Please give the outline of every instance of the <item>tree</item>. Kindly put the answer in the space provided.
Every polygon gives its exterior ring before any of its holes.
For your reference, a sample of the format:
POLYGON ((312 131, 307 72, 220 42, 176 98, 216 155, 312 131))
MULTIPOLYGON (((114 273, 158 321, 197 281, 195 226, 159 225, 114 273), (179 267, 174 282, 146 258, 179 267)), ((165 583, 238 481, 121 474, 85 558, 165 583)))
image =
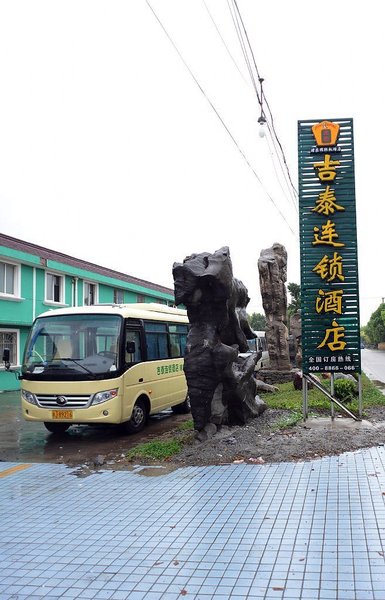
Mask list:
POLYGON ((265 316, 260 313, 255 313, 255 312, 248 316, 248 318, 251 328, 255 331, 265 331, 266 327, 266 320, 265 316))
POLYGON ((365 333, 371 344, 377 344, 385 341, 385 324, 382 317, 382 314, 385 310, 385 303, 382 303, 372 314, 365 328, 365 333))
POLYGON ((291 301, 288 307, 288 321, 290 322, 291 316, 295 314, 301 307, 301 288, 299 284, 293 283, 288 283, 288 290, 291 296, 291 301))

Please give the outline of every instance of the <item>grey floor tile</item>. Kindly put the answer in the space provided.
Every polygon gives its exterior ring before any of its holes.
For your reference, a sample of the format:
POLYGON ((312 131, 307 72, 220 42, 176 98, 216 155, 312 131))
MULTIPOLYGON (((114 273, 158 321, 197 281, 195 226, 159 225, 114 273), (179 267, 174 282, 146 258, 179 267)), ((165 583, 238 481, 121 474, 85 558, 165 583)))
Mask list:
POLYGON ((181 469, 161 477, 145 479, 134 472, 102 472, 83 479, 81 484, 64 465, 36 465, 12 478, 6 479, 0 491, 0 556, 4 557, 0 569, 0 598, 17 593, 20 597, 85 598, 167 600, 180 599, 182 590, 190 588, 188 600, 234 600, 284 598, 307 600, 381 600, 384 568, 385 504, 382 492, 385 488, 385 453, 382 447, 326 458, 306 463, 286 463, 257 466, 241 465, 181 469), (57 505, 68 518, 57 519, 57 505), (40 511, 43 498, 45 511, 40 511))

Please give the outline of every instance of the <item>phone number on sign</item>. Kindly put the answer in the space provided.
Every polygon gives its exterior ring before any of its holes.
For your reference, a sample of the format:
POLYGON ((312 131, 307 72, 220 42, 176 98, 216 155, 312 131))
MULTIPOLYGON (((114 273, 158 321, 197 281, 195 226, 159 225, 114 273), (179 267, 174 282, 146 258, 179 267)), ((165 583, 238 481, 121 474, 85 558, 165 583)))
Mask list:
POLYGON ((330 371, 355 371, 356 367, 353 365, 346 365, 342 366, 338 365, 323 365, 319 366, 317 365, 313 365, 309 367, 309 371, 319 371, 323 372, 330 371))

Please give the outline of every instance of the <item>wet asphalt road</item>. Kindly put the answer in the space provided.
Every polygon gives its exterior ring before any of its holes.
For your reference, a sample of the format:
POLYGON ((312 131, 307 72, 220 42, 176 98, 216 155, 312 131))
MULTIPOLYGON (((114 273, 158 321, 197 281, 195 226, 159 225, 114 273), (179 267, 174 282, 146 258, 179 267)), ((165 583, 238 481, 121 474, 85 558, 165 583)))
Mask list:
MULTIPOLYGON (((99 456, 118 455, 126 453, 129 449, 138 444, 149 440, 159 435, 174 428, 177 424, 189 419, 191 415, 174 415, 170 409, 150 418, 148 425, 141 433, 133 435, 122 434, 117 427, 102 427, 74 426, 64 436, 56 436, 48 432, 42 423, 25 422, 21 414, 20 392, 6 392, 0 394, 0 460, 7 461, 66 463, 76 465, 81 465, 88 461, 94 461, 99 456)), ((363 349, 361 355, 363 371, 385 391, 385 352, 363 349)))
POLYGON ((123 434, 116 426, 104 427, 72 426, 67 433, 61 436, 56 436, 48 432, 42 423, 27 422, 22 418, 20 398, 20 392, 5 392, 0 394, 0 461, 7 461, 67 463, 75 465, 95 460, 97 456, 119 455, 125 453, 132 447, 140 443, 145 442, 159 435, 174 428, 177 424, 189 419, 191 415, 175 415, 169 410, 150 417, 148 425, 142 432, 132 435, 123 434))
POLYGON ((385 351, 374 350, 366 349, 361 350, 361 363, 362 369, 369 378, 374 381, 380 383, 385 387, 385 351))

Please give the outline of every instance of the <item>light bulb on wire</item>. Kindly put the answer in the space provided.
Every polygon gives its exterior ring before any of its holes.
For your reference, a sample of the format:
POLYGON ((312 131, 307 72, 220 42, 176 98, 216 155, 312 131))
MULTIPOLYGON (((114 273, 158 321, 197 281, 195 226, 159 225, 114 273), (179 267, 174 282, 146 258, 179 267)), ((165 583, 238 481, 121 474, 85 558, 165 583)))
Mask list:
POLYGON ((259 130, 258 134, 260 138, 264 138, 266 134, 266 120, 264 116, 262 115, 261 115, 258 120, 259 126, 259 130))
POLYGON ((261 77, 259 77, 260 89, 260 96, 259 100, 261 111, 260 118, 259 116, 258 122, 260 126, 259 129, 259 136, 260 138, 264 138, 266 134, 266 119, 264 115, 263 104, 264 95, 263 90, 263 85, 264 79, 261 77))

